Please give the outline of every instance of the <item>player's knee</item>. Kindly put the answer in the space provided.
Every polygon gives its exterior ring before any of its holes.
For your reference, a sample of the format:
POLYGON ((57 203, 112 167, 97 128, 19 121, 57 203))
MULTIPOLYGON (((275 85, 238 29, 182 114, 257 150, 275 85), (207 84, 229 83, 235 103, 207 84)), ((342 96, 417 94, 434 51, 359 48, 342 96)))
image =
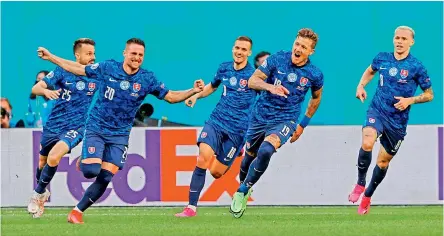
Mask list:
POLYGON ((273 144, 267 141, 266 141, 264 142, 263 142, 258 151, 258 157, 263 156, 261 157, 266 156, 271 157, 271 155, 275 152, 276 148, 273 144))
POLYGON ((114 174, 107 170, 103 169, 102 168, 99 174, 98 174, 96 179, 98 183, 99 182, 102 183, 107 183, 111 182, 112 178, 113 178, 114 174))
POLYGON ((39 159, 39 169, 41 169, 45 166, 47 162, 47 158, 41 157, 39 159))
POLYGON ((80 164, 80 168, 85 178, 89 179, 97 177, 101 171, 101 164, 96 163, 90 164, 86 164, 81 162, 80 164))
POLYGON ((224 173, 221 172, 217 170, 210 170, 211 175, 216 179, 218 179, 223 176, 224 173))
POLYGON ((250 156, 252 157, 256 157, 256 153, 248 150, 246 150, 245 153, 250 156))
POLYGON ((387 169, 389 165, 389 161, 385 159, 381 159, 383 160, 379 160, 377 161, 377 165, 378 165, 380 169, 387 169))
POLYGON ((58 165, 62 157, 61 157, 58 155, 54 154, 50 152, 47 159, 47 162, 49 166, 53 167, 58 165))
POLYGON ((364 138, 363 142, 362 143, 362 149, 365 151, 371 151, 373 148, 375 142, 376 141, 370 138, 364 138))
POLYGON ((280 139, 276 134, 272 134, 268 136, 264 139, 265 142, 269 142, 270 144, 274 146, 275 149, 278 149, 281 145, 280 139))
POLYGON ((208 163, 209 161, 207 160, 211 159, 202 155, 199 155, 197 158, 197 165, 199 168, 206 169, 208 168, 208 163))

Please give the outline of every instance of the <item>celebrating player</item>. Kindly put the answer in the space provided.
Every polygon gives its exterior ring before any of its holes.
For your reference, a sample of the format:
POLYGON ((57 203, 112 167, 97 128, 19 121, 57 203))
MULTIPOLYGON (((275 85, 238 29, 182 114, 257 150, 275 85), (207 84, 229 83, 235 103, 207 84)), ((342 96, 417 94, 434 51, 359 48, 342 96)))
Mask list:
POLYGON ((292 134, 291 142, 296 141, 302 133, 320 104, 323 87, 323 73, 309 61, 309 56, 313 54, 318 38, 317 34, 310 29, 301 29, 296 38, 291 52, 281 51, 268 57, 260 67, 253 74, 249 82, 249 87, 262 92, 254 108, 246 138, 246 154, 241 166, 241 172, 248 173, 242 182, 238 190, 234 195, 230 210, 235 217, 241 217, 246 208, 247 200, 251 193, 251 188, 259 179, 268 167, 271 157, 275 151, 288 141, 292 134), (311 88, 312 95, 305 115, 301 122, 296 126, 305 94, 311 88))
POLYGON ((80 168, 86 178, 97 178, 87 189, 81 200, 68 216, 68 221, 75 224, 83 223, 83 212, 102 196, 113 176, 124 166, 127 156, 129 136, 137 110, 147 95, 151 94, 170 103, 176 103, 181 102, 203 90, 204 85, 202 80, 195 80, 193 88, 186 91, 172 91, 157 79, 153 72, 141 68, 145 53, 145 44, 141 39, 133 38, 127 41, 124 53, 124 62, 109 60, 86 66, 82 65, 57 57, 44 48, 39 48, 38 53, 41 58, 48 60, 77 75, 84 75, 94 78, 99 78, 102 84, 98 92, 99 96, 92 109, 87 120, 82 152, 82 159, 80 163, 80 168))
MULTIPOLYGON (((76 75, 57 66, 56 69, 47 75, 32 88, 32 93, 36 95, 41 95, 53 100, 57 100, 46 124, 43 128, 39 161, 39 165, 36 176, 38 183, 30 200, 27 210, 32 214, 34 218, 40 218, 44 211, 44 204, 50 196, 50 192, 46 188, 52 179, 56 171, 61 158, 79 144, 83 137, 83 132, 88 109, 97 87, 94 81, 81 76, 76 75)), ((93 64, 95 60, 95 43, 92 39, 82 38, 75 41, 73 50, 76 58, 76 62, 82 65, 93 64)))
POLYGON ((199 154, 196 166, 191 179, 189 195, 189 205, 180 213, 176 214, 177 217, 191 217, 195 216, 197 212, 196 208, 200 193, 204 186, 206 173, 211 158, 216 154, 216 158, 209 168, 213 177, 217 179, 224 175, 244 145, 244 138, 248 127, 249 115, 256 96, 256 91, 248 88, 248 81, 255 69, 248 63, 248 58, 251 54, 252 41, 249 37, 243 36, 237 38, 232 49, 233 61, 225 62, 220 65, 213 80, 210 84, 206 85, 203 91, 189 98, 186 102, 188 106, 193 107, 197 99, 204 98, 215 92, 220 85, 223 84, 223 92, 219 102, 213 111, 209 119, 202 130, 197 143, 199 147, 199 154))
POLYGON ((358 208, 358 214, 365 214, 369 212, 372 195, 377 187, 383 180, 387 172, 391 159, 396 155, 403 140, 406 135, 406 131, 409 115, 410 105, 414 104, 427 102, 433 100, 433 92, 428 74, 426 69, 419 60, 410 54, 410 49, 414 42, 414 30, 406 26, 401 26, 396 28, 393 40, 394 46, 394 52, 381 52, 374 58, 372 63, 365 71, 357 87, 356 97, 363 102, 367 98, 367 94, 364 88, 370 81, 378 70, 380 79, 378 87, 367 112, 367 116, 362 131, 362 145, 359 151, 358 160, 358 179, 357 183, 352 191, 349 195, 349 201, 354 203, 358 201, 362 193, 365 193, 358 208), (381 145, 377 160, 369 186, 365 189, 366 183, 366 175, 372 159, 372 151, 378 136, 380 141, 381 145), (418 96, 414 96, 418 86, 419 85, 424 92, 418 96))

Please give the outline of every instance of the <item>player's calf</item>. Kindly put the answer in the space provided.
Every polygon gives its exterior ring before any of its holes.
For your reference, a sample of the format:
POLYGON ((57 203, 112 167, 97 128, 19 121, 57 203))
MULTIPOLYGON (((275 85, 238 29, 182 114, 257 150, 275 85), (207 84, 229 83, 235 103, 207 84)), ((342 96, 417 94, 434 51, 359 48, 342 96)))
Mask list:
POLYGON ((114 175, 113 173, 108 170, 103 169, 102 168, 100 172, 97 176, 96 179, 86 190, 84 195, 80 201, 77 205, 74 210, 78 211, 78 212, 82 213, 87 209, 102 196, 110 182, 111 182, 114 175))
POLYGON ((246 150, 244 159, 242 160, 239 175, 240 183, 243 183, 248 173, 249 168, 251 164, 256 157, 256 154, 250 151, 247 151, 246 150))
POLYGON ((353 203, 357 202, 365 189, 366 183, 366 175, 372 159, 372 150, 377 137, 377 132, 375 128, 371 127, 364 127, 362 135, 362 145, 359 151, 357 163, 358 171, 358 178, 357 182, 352 191, 348 196, 348 200, 353 203))
POLYGON ((254 159, 250 166, 249 171, 248 169, 248 174, 245 180, 240 186, 238 190, 238 192, 242 193, 247 194, 250 188, 257 182, 268 167, 271 157, 276 150, 274 146, 270 142, 266 141, 264 141, 261 145, 258 151, 257 158, 254 159))
POLYGON ((387 153, 384 147, 381 147, 378 157, 377 163, 375 167, 374 168, 373 173, 370 184, 369 185, 364 194, 365 197, 372 197, 373 194, 377 187, 382 181, 385 177, 388 169, 389 167, 389 163, 393 157, 393 156, 387 153))

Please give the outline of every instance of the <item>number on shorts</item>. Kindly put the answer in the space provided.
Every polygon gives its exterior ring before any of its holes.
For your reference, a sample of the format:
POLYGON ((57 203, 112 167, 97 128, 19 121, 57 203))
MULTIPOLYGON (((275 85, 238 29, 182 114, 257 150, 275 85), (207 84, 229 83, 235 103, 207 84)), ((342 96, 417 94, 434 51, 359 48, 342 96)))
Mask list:
POLYGON ((232 147, 229 152, 227 156, 230 160, 231 159, 233 158, 235 153, 237 149, 233 147, 232 147))
POLYGON ((124 153, 123 151, 121 163, 125 163, 127 158, 128 147, 126 145, 124 148, 124 153))
POLYGON ((115 91, 114 89, 108 86, 107 85, 107 90, 104 95, 105 97, 106 98, 110 100, 113 100, 114 95, 115 91))
POLYGON ((287 126, 285 124, 282 130, 281 129, 281 133, 283 136, 287 136, 289 134, 290 130, 291 129, 287 126))
POLYGON ((78 132, 74 130, 69 130, 71 131, 68 131, 66 135, 64 136, 68 138, 75 139, 77 136, 78 132))

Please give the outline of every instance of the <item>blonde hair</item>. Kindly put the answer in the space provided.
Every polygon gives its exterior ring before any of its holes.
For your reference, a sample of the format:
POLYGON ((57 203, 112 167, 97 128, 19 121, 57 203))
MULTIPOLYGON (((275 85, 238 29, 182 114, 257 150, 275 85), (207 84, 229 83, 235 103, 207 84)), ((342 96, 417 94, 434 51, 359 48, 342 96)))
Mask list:
POLYGON ((397 30, 407 30, 411 32, 412 34, 412 38, 416 37, 415 36, 415 32, 411 27, 407 26, 399 26, 395 29, 395 33, 397 30))

